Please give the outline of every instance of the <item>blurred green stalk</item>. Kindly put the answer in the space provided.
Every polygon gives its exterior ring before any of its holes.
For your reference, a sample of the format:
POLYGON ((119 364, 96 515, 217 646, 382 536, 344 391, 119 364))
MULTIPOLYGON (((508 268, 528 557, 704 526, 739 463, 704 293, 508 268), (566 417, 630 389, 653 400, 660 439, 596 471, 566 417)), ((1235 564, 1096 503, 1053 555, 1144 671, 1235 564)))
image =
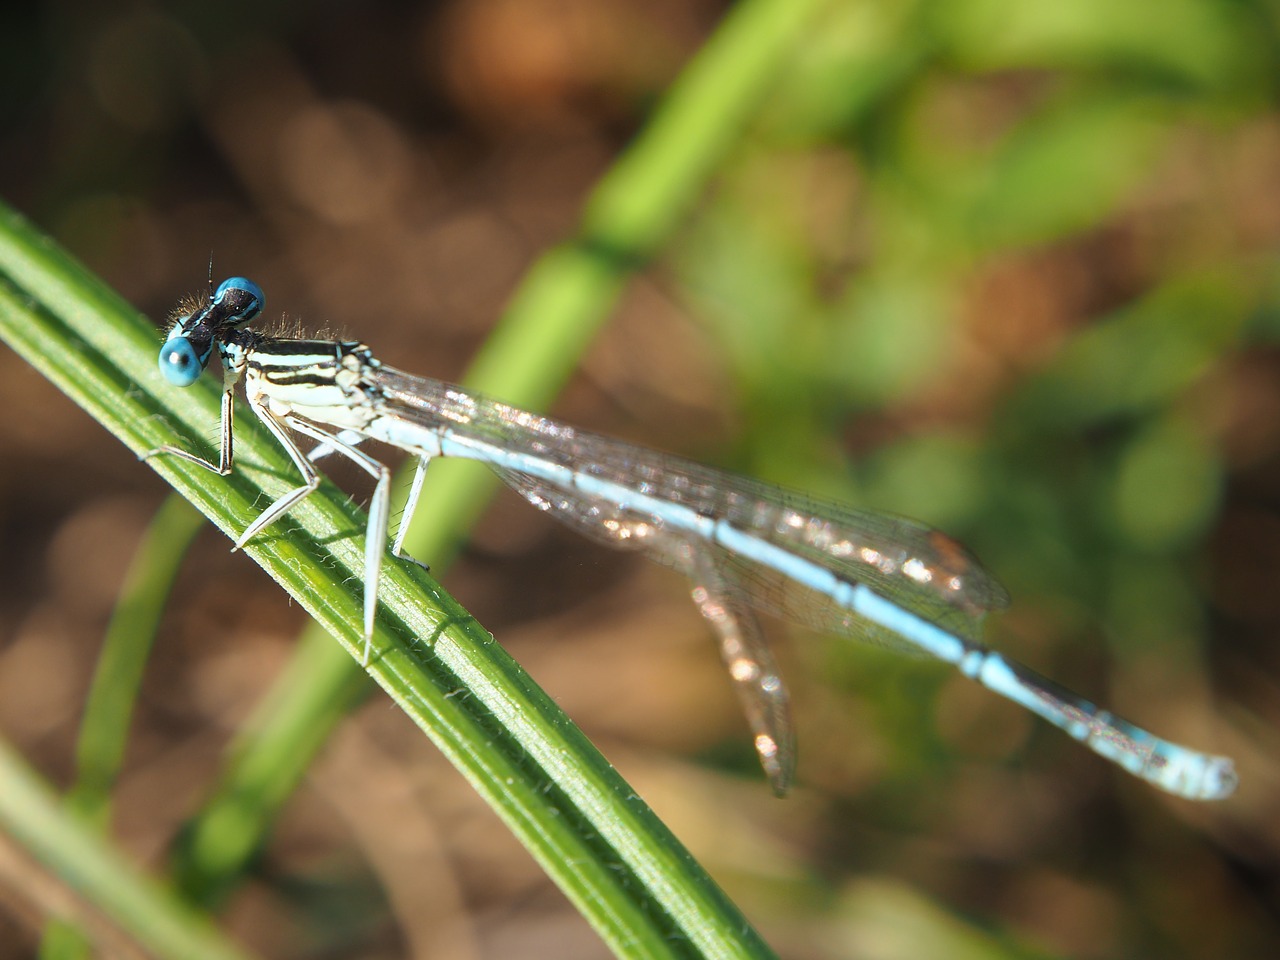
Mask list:
MULTIPOLYGON (((0 828, 67 888, 77 905, 79 915, 93 919, 95 928, 113 926, 125 931, 145 950, 155 955, 196 960, 244 960, 248 955, 224 938, 204 914, 195 910, 172 890, 145 876, 101 836, 100 832, 66 810, 53 790, 4 742, 0 740, 0 828)), ((39 888, 43 882, 34 880, 31 886, 39 888)))

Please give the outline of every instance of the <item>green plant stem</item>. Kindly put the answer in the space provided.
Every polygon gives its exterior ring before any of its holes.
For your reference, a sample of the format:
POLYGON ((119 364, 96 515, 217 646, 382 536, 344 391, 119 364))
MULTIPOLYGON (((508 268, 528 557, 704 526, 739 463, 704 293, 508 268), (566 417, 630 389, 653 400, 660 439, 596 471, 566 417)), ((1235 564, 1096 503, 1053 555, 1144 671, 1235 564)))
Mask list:
MULTIPOLYGON (((66 798, 68 807, 86 823, 105 830, 109 816, 111 791, 121 768, 134 705, 164 605, 182 558, 195 535, 204 525, 204 518, 176 493, 166 499, 152 521, 129 568, 99 657, 82 719, 77 747, 77 778, 66 798)), ((88 955, 89 947, 86 937, 66 923, 51 924, 41 944, 41 960, 67 960, 88 955)))
POLYGON ((105 828, 109 813, 110 793, 122 764, 134 704, 162 612, 183 557, 205 519, 183 499, 175 495, 167 498, 156 514, 132 562, 106 634, 84 712, 77 748, 77 780, 66 798, 71 809, 83 819, 105 828))
POLYGON ((123 930, 150 954, 191 960, 244 960, 248 955, 222 936, 204 915, 192 909, 169 889, 145 876, 109 845, 98 830, 68 812, 52 789, 4 742, 0 740, 0 827, 53 875, 83 904, 81 919, 106 920, 117 936, 123 930))

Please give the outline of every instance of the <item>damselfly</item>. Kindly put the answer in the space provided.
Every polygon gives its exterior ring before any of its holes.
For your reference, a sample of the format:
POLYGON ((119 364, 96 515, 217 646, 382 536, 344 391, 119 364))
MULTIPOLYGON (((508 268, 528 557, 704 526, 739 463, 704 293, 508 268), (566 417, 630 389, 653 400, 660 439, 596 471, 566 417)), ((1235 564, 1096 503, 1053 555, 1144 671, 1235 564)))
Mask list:
POLYGON ((168 445, 144 455, 171 454, 226 476, 232 469, 233 388, 243 380, 249 405, 298 467, 304 483, 277 499, 248 526, 235 545, 240 547, 314 491, 320 481, 313 461, 337 452, 374 477, 365 551, 364 661, 370 656, 382 561, 389 531, 390 475, 386 467, 357 447, 368 438, 414 454, 418 465, 391 553, 398 557, 431 460, 445 455, 483 461, 528 501, 591 537, 613 546, 634 549, 689 576, 695 603, 718 637, 722 656, 747 714, 760 761, 778 794, 786 791, 793 778, 795 749, 787 693, 751 606, 830 631, 934 657, 954 665, 966 676, 1048 720, 1104 757, 1166 791, 1192 799, 1220 799, 1237 785, 1232 761, 1164 741, 1063 689, 977 641, 981 617, 1008 604, 1005 592, 962 545, 937 531, 908 520, 822 501, 598 435, 385 366, 360 342, 269 337, 246 328, 262 311, 265 296, 254 282, 235 276, 178 311, 158 360, 165 379, 179 387, 194 383, 216 353, 224 372, 219 462, 168 445), (292 433, 319 443, 306 454, 292 433))

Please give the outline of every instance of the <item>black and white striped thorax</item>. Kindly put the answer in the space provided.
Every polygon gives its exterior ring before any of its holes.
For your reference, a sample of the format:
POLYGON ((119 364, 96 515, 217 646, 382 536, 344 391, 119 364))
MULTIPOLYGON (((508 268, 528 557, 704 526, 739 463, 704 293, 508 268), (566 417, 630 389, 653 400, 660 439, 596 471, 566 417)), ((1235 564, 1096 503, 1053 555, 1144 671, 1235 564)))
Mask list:
POLYGON ((264 339, 243 354, 243 376, 247 398, 252 404, 264 407, 278 417, 294 415, 340 428, 362 429, 377 416, 381 408, 382 392, 370 375, 382 365, 365 344, 357 341, 289 340, 264 339))

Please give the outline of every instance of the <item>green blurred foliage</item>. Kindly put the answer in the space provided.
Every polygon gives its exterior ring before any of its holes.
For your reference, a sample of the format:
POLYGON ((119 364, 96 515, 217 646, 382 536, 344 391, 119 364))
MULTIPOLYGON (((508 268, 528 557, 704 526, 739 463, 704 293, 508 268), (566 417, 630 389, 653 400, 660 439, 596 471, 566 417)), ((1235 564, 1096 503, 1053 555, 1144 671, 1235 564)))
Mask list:
MULTIPOLYGON (((919 518, 962 538, 1011 589, 1013 608, 988 623, 991 640, 1049 675, 1160 733, 1241 759, 1242 795, 1212 812, 1163 801, 1067 740, 931 666, 824 638, 798 637, 783 654, 799 712, 805 797, 772 818, 778 839, 744 867, 729 856, 722 875, 779 950, 799 956, 1269 956, 1280 939, 1276 905, 1275 746, 1280 508, 1280 130, 1275 109, 1280 9, 1265 0, 1033 3, 994 0, 835 1, 697 213, 646 276, 691 315, 714 359, 658 358, 718 386, 699 418, 735 425, 718 463, 797 488, 919 518)), ((314 320, 359 323, 358 336, 406 350, 431 336, 410 369, 435 376, 456 371, 536 249, 570 234, 588 184, 716 19, 713 6, 470 2, 412 10, 393 4, 205 8, 186 4, 115 19, 92 5, 50 5, 14 26, 6 75, 23 100, 6 104, 0 188, 153 313, 197 280, 211 245, 236 268, 274 273, 273 301, 314 320), (411 186, 367 221, 329 221, 272 166, 271 124, 304 124, 313 104, 361 104, 410 160, 386 167, 411 186), (613 56, 594 56, 556 32, 559 22, 590 23, 613 56), (564 54, 563 76, 526 52, 564 54), (442 242, 424 224, 456 227, 442 242)), ((751 749, 737 728, 713 762, 748 773, 751 749)), ((656 404, 660 441, 680 446, 687 423, 656 404)), ((560 604, 582 591, 573 567, 560 604)), ((620 387, 618 407, 645 411, 620 387)))
MULTIPOLYGON (((1158 726, 1180 715, 1188 730, 1223 729, 1231 696, 1211 665, 1223 661, 1227 678, 1273 659, 1256 646, 1277 627, 1274 610, 1249 623, 1224 620, 1213 585, 1252 560, 1249 548, 1219 533, 1236 511, 1276 513, 1276 435, 1245 451, 1247 433, 1275 416, 1276 196, 1274 12, 1265 5, 1189 1, 1154 8, 1124 3, 1027 4, 960 2, 834 4, 829 19, 677 251, 673 264, 693 306, 720 338, 741 408, 751 414, 733 462, 752 473, 933 522, 965 538, 1012 590, 1014 608, 988 626, 992 639, 1075 688, 1092 691, 1158 726), (1257 361, 1269 373, 1265 389, 1234 372, 1257 361)), ((992 721, 977 720, 952 677, 881 653, 830 642, 817 653, 807 640, 800 655, 808 674, 864 704, 859 723, 826 731, 836 745, 864 739, 899 784, 871 792, 842 813, 852 819, 892 817, 905 831, 932 832, 944 818, 929 790, 951 775, 950 791, 997 789, 956 765, 956 743, 1026 766, 1030 742, 1065 764, 1072 747, 994 707, 992 721), (974 731, 946 732, 958 709, 974 731)), ((1140 912, 1169 881, 1144 867, 1137 847, 1130 847, 1138 938, 1100 955, 1249 955, 1270 935, 1208 930, 1231 911, 1202 926, 1140 912)), ((836 750, 802 741, 812 764, 835 763, 836 750)), ((1188 852, 1183 870, 1211 872, 1208 861, 1188 852)), ((1079 856, 1122 859, 1084 843, 1079 856)), ((1068 778, 1053 789, 1091 792, 1068 778)))

